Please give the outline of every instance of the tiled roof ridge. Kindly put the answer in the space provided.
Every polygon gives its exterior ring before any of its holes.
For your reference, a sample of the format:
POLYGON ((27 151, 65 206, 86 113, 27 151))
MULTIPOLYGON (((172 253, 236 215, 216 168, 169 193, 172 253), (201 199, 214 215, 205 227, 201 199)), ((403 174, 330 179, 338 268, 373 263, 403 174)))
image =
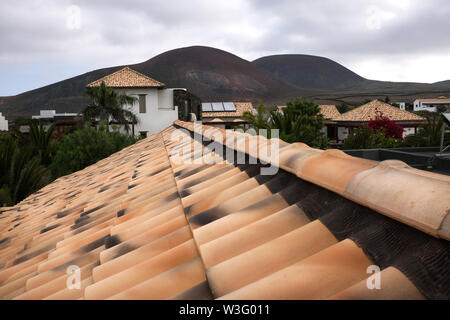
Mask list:
POLYGON ((124 67, 114 72, 92 82, 86 85, 86 87, 98 86, 100 84, 104 81, 122 72, 126 71, 131 72, 136 74, 137 76, 142 77, 149 81, 154 83, 155 84, 151 86, 162 87, 166 86, 165 85, 165 84, 150 77, 127 66, 124 67))
MULTIPOLYGON (((303 143, 294 143, 290 144, 278 139, 280 144, 279 159, 279 168, 294 174, 298 177, 334 192, 354 202, 370 208, 384 215, 422 231, 435 237, 450 240, 450 200, 449 196, 450 186, 450 177, 413 168, 398 160, 373 161, 347 155, 343 151, 335 149, 322 150, 312 148, 303 143)), ((270 144, 273 139, 267 139, 262 136, 252 136, 246 133, 232 132, 237 139, 242 138, 257 142, 258 148, 248 148, 248 144, 234 146, 235 150, 243 152, 267 162, 272 163, 272 159, 260 155, 257 150, 266 145, 270 144)), ((203 125, 201 135, 214 140, 214 135, 218 130, 224 134, 226 130, 214 127, 203 125)), ((185 122, 178 120, 173 123, 192 132, 197 131, 192 122, 185 122)), ((223 142, 228 145, 227 141, 223 142)))

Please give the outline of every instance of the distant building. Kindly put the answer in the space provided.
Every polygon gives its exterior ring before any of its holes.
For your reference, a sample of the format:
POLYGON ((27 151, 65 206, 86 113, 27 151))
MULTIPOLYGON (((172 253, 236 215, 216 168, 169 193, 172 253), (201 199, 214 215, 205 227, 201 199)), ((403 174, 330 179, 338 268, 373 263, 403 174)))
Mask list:
POLYGON ((229 129, 233 128, 237 126, 244 126, 248 123, 242 118, 243 112, 255 112, 252 102, 202 102, 202 123, 213 126, 222 128, 229 129))
MULTIPOLYGON (((376 118, 377 114, 377 110, 383 113, 383 115, 390 119, 395 121, 404 128, 403 137, 414 133, 417 131, 417 127, 426 122, 425 118, 378 100, 373 100, 373 101, 342 114, 337 109, 335 105, 319 105, 321 114, 323 115, 324 121, 324 126, 323 131, 329 139, 341 142, 345 140, 351 133, 354 129, 368 124, 371 120, 376 118)), ((286 106, 277 106, 278 110, 282 110, 286 106)))
POLYGON ((0 113, 0 131, 7 131, 9 130, 8 125, 8 120, 6 120, 5 116, 2 115, 2 113, 0 113))
POLYGON ((413 104, 414 110, 415 111, 424 111, 437 112, 437 107, 440 106, 447 108, 447 110, 450 110, 450 98, 444 97, 438 97, 440 98, 430 99, 416 99, 413 104))
POLYGON ((395 122, 404 128, 403 137, 415 133, 418 127, 426 122, 425 118, 405 110, 402 110, 389 104, 376 100, 375 100, 342 114, 338 117, 332 119, 330 126, 335 127, 337 141, 344 141, 353 129, 366 125, 373 119, 375 119, 377 115, 377 111, 381 112, 386 117, 395 122))
MULTIPOLYGON (((107 87, 113 88, 117 93, 135 97, 136 101, 133 105, 123 106, 135 114, 139 122, 135 124, 130 123, 131 131, 136 135, 140 134, 144 136, 155 133, 165 128, 178 119, 187 120, 191 117, 191 113, 194 113, 197 119, 201 119, 200 110, 200 102, 194 95, 188 94, 186 89, 166 88, 165 84, 160 82, 134 70, 128 67, 124 68, 91 83, 87 85, 88 88, 100 86, 103 81, 107 87)), ((120 126, 121 124, 115 124, 120 126)))
POLYGON ((402 110, 406 110, 406 103, 404 102, 398 102, 397 104, 399 105, 399 109, 402 110))
MULTIPOLYGON (((55 126, 55 131, 58 133, 62 133, 66 132, 67 128, 71 128, 75 127, 80 120, 79 114, 75 113, 57 113, 56 110, 41 110, 39 115, 32 116, 32 119, 39 120, 44 123, 44 129, 47 130, 53 123, 55 126)), ((19 125, 19 130, 24 133, 29 133, 30 129, 28 124, 24 124, 19 125)))
POLYGON ((76 113, 58 113, 57 114, 55 110, 40 110, 40 115, 34 116, 32 116, 32 119, 48 120, 48 121, 52 122, 60 120, 64 120, 73 119, 77 117, 79 115, 76 113))

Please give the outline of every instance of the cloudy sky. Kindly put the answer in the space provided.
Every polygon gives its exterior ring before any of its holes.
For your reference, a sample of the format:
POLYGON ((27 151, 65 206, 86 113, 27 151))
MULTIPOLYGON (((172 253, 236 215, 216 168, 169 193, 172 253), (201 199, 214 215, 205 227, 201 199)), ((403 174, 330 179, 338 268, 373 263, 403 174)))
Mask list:
POLYGON ((90 0, 32 0, 8 1, 0 0, 0 96, 17 94, 102 67, 141 62, 170 49, 194 45, 212 46, 228 51, 248 60, 253 60, 261 56, 288 53, 302 53, 328 57, 367 78, 380 80, 432 82, 450 79, 450 1, 446 0, 313 0, 230 0, 222 1, 200 0, 181 1, 121 0, 98 1, 90 0))

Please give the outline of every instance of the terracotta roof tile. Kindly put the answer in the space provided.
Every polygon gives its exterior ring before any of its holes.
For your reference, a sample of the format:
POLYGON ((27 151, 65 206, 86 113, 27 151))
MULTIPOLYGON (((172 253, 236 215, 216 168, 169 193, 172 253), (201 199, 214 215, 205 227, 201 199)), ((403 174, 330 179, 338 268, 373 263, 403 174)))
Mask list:
MULTIPOLYGON (((274 175, 261 175, 262 163, 189 164, 176 162, 176 153, 193 146, 184 156, 184 161, 200 156, 209 148, 192 137, 193 130, 214 139, 225 130, 204 126, 202 131, 192 123, 176 121, 174 125, 78 172, 58 179, 13 207, 0 209, 0 298, 5 299, 337 299, 397 299, 450 298, 449 282, 450 272, 448 265, 449 237, 450 178, 413 169, 398 161, 374 162, 348 156, 337 150, 320 151, 301 143, 289 144, 241 133, 231 133, 226 142, 239 141, 235 149, 238 155, 271 162, 272 158, 261 154, 263 146, 280 142, 279 171, 274 175), (380 265, 383 279, 383 290, 369 290, 366 285, 368 265, 380 265), (66 287, 68 266, 79 266, 81 273, 80 290, 70 290, 66 287), (171 135, 178 128, 187 129, 181 133, 184 144, 171 140, 171 135), (257 142, 257 148, 250 148, 248 141, 257 142)), ((216 149, 215 157, 222 160, 216 149)))
POLYGON ((324 117, 324 119, 334 120, 335 119, 339 118, 341 114, 340 113, 336 107, 335 105, 319 105, 320 109, 321 109, 321 113, 324 117))
POLYGON ((163 87, 166 85, 128 67, 126 67, 115 72, 97 80, 88 84, 86 87, 93 87, 100 86, 102 82, 105 82, 105 85, 109 87, 123 88, 128 87, 136 88, 141 87, 163 87))

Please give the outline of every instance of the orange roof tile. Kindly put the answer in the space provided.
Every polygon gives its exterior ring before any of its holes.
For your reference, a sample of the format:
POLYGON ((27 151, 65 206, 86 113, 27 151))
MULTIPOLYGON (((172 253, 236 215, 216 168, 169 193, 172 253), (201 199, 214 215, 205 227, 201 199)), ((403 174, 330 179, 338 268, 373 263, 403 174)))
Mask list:
POLYGON ((128 67, 126 67, 108 75, 88 84, 86 87, 94 87, 99 86, 104 81, 106 86, 120 88, 131 87, 135 88, 140 87, 164 87, 164 84, 151 78, 128 67))
POLYGON ((335 105, 319 105, 320 109, 321 109, 321 113, 325 119, 333 120, 339 118, 341 114, 340 113, 337 109, 335 105))
POLYGON ((390 120, 401 121, 425 121, 425 118, 415 114, 398 108, 385 103, 378 100, 374 100, 370 102, 347 112, 342 114, 342 115, 334 120, 341 121, 350 121, 367 122, 371 120, 376 118, 378 111, 382 112, 384 116, 388 117, 390 120))
MULTIPOLYGON (((449 200, 450 178, 414 169, 399 161, 376 162, 349 156, 337 150, 318 150, 301 143, 292 144, 230 131, 225 144, 237 139, 234 152, 270 163, 275 160, 260 153, 265 145, 280 142, 279 171, 272 175, 261 174, 262 162, 239 164, 232 161, 219 164, 177 162, 176 154, 183 150, 185 160, 204 154, 206 145, 193 138, 194 131, 212 139, 226 130, 205 126, 201 131, 191 123, 176 121, 174 125, 80 171, 58 179, 13 207, 0 209, 0 298, 5 299, 332 299, 449 299, 450 270, 448 264, 450 244, 449 200), (380 266, 382 278, 382 290, 369 290, 366 284, 368 266, 380 266), (80 267, 80 289, 67 289, 67 269, 70 265, 80 267), (257 142, 257 148, 249 148, 245 140, 257 142), (185 144, 171 139, 175 131, 185 144)), ((214 157, 222 159, 217 149, 214 157)))

